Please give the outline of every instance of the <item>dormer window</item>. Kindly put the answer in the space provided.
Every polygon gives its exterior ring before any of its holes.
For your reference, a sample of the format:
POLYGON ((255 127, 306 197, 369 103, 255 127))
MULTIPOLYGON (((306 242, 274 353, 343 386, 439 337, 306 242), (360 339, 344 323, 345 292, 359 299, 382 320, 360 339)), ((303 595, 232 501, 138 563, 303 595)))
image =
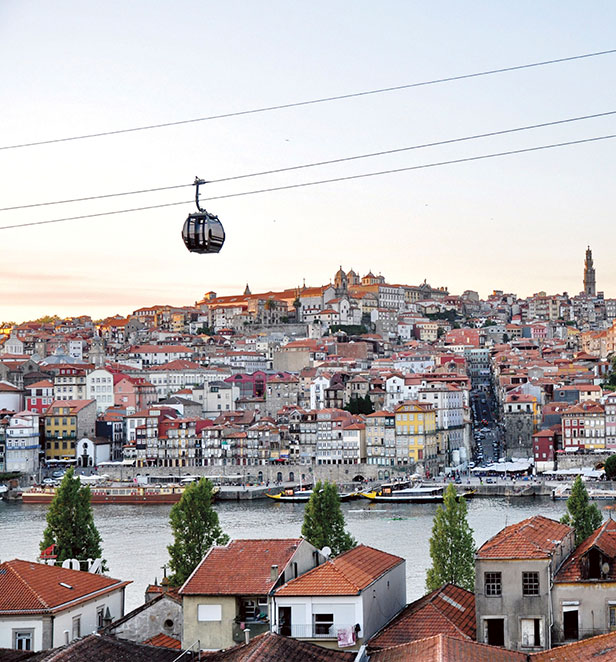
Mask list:
POLYGON ((588 552, 582 559, 582 576, 584 579, 599 580, 604 579, 609 573, 610 569, 610 565, 607 558, 598 549, 593 547, 588 552))

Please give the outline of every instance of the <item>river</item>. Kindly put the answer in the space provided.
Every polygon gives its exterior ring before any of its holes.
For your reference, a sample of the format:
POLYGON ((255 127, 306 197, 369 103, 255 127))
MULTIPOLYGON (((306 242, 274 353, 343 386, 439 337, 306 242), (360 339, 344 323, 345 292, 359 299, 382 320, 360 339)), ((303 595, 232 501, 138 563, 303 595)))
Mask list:
MULTIPOLYGON (((103 539, 104 556, 108 562, 110 576, 134 582, 127 588, 126 601, 127 612, 142 604, 146 585, 163 576, 161 568, 168 560, 166 546, 172 541, 168 521, 170 506, 94 505, 95 523, 103 539)), ((407 602, 423 595, 426 569, 430 566, 429 541, 436 504, 370 504, 363 499, 342 504, 348 529, 357 541, 406 558, 407 586, 407 602)), ((223 530, 233 538, 296 537, 300 535, 304 504, 286 504, 260 500, 239 502, 220 502, 215 505, 223 530)), ((506 525, 515 523, 531 515, 541 514, 558 520, 565 511, 566 502, 540 498, 501 498, 468 500, 468 521, 474 531, 475 543, 479 546, 506 525)), ((0 562, 16 558, 35 560, 45 524, 46 505, 25 505, 20 502, 9 503, 0 500, 0 562)))

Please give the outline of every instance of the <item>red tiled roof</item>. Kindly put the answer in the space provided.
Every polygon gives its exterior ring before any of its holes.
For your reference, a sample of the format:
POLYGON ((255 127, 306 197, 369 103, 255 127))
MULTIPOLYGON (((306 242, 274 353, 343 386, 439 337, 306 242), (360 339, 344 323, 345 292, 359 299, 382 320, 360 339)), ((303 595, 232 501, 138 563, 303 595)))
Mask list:
POLYGON ((370 662, 510 662, 528 662, 526 653, 509 650, 443 634, 380 650, 370 655, 370 662))
POLYGON ((290 581, 276 591, 276 595, 282 596, 347 595, 356 595, 389 570, 404 562, 403 558, 363 545, 362 544, 290 581))
POLYGON ((148 645, 179 650, 181 650, 181 641, 162 633, 160 633, 142 642, 144 645, 148 645))
POLYGON ((48 416, 58 415, 54 413, 54 408, 67 408, 70 410, 68 415, 74 415, 78 413, 87 406, 96 402, 94 399, 87 399, 83 400, 55 400, 44 413, 48 416))
POLYGON ((203 660, 215 662, 352 662, 356 657, 356 652, 346 652, 325 648, 321 646, 268 632, 253 638, 249 643, 237 646, 222 651, 200 653, 203 660))
POLYGON ((513 559, 550 558, 558 543, 562 542, 574 529, 568 526, 543 516, 536 515, 504 528, 497 534, 481 546, 477 553, 477 557, 483 559, 513 559))
POLYGON ((380 649, 440 634, 446 634, 457 637, 475 639, 476 634, 475 597, 473 593, 452 584, 445 584, 444 586, 407 605, 396 617, 369 641, 368 646, 370 650, 380 649))
POLYGON ((58 611, 68 603, 91 598, 95 594, 104 594, 123 587, 131 583, 91 573, 66 569, 60 567, 19 560, 13 560, 0 564, 0 613, 20 613, 53 612, 58 611))
POLYGON ((616 658, 616 632, 601 635, 578 641, 541 652, 535 653, 530 656, 532 662, 582 662, 586 661, 599 662, 613 662, 616 658))
POLYGON ((302 542, 298 537, 294 539, 262 539, 250 540, 244 539, 231 541, 227 546, 213 547, 207 554, 180 590, 180 595, 264 595, 268 593, 302 542), (271 579, 271 565, 278 565, 278 573, 275 579, 271 579))
MULTIPOLYGON (((616 521, 608 519, 574 550, 573 554, 566 561, 555 576, 554 582, 573 582, 584 581, 583 574, 584 557, 589 550, 594 547, 600 550, 607 558, 616 559, 616 521)), ((616 581, 616 564, 609 563, 610 570, 605 577, 605 581, 613 582, 616 581)))
POLYGON ((47 380, 43 380, 32 384, 26 387, 28 390, 36 388, 53 388, 53 384, 51 381, 47 380))

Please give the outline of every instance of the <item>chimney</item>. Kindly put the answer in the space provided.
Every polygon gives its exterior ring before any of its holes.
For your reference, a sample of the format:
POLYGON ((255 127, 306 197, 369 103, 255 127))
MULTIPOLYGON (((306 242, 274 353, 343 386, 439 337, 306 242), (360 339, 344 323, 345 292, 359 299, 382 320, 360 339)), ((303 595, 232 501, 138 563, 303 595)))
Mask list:
POLYGON ((245 642, 247 644, 249 643, 250 639, 250 630, 249 628, 245 628, 244 630, 245 642))
POLYGON ((273 565, 271 566, 270 575, 270 579, 273 583, 274 582, 278 579, 278 565, 273 565))

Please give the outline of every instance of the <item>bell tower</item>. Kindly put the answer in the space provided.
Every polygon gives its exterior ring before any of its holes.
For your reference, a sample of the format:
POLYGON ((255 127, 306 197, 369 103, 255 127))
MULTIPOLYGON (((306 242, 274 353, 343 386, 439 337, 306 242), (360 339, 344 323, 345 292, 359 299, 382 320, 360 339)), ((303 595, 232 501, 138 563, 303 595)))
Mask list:
POLYGON ((592 252, 589 246, 587 246, 584 268, 584 275, 583 282, 585 294, 593 297, 596 296, 595 270, 593 264, 592 252))

